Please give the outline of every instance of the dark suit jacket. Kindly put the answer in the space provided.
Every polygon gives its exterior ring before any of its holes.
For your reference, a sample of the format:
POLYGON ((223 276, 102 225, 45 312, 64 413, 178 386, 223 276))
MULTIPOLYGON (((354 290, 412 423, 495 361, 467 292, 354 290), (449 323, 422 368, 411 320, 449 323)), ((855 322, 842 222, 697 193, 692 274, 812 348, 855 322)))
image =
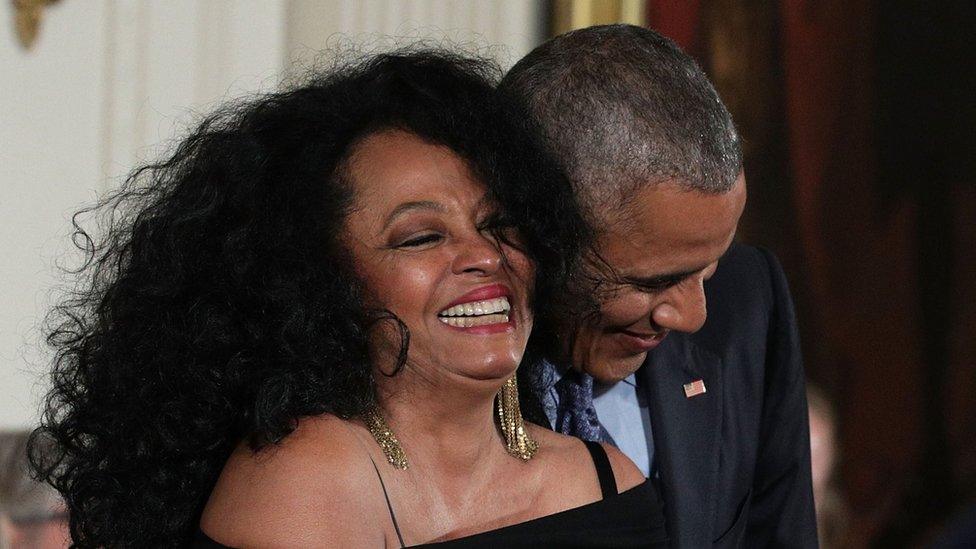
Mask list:
POLYGON ((705 285, 709 315, 703 328, 695 334, 672 333, 650 355, 637 374, 648 401, 655 448, 655 465, 658 472, 672 544, 681 547, 817 547, 816 528, 811 483, 809 436, 804 379, 793 305, 781 267, 771 252, 735 243, 721 260, 713 277, 705 285), (702 379, 707 392, 687 399, 682 385, 702 379))

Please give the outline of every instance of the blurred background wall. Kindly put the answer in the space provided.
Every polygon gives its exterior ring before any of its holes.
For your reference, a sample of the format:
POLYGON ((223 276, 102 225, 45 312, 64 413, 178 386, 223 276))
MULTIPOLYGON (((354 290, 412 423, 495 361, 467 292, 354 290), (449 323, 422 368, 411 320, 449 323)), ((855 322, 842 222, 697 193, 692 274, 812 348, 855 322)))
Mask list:
POLYGON ((972 503, 976 488, 976 294, 976 169, 976 69, 970 41, 976 26, 976 3, 965 1, 918 2, 851 0, 362 0, 43 0, 36 38, 26 47, 24 8, 33 0, 12 0, 0 9, 0 250, 0 427, 27 427, 36 419, 48 356, 40 342, 40 321, 56 294, 56 263, 69 248, 70 213, 115 185, 136 163, 157 156, 202 112, 224 100, 275 87, 317 62, 319 51, 355 45, 374 50, 423 38, 448 41, 495 56, 506 67, 548 36, 585 25, 623 21, 650 26, 673 38, 702 63, 733 113, 744 139, 750 195, 739 238, 771 248, 783 261, 797 300, 808 376, 821 390, 816 402, 827 410, 837 443, 836 470, 830 481, 837 497, 838 528, 825 547, 911 547, 927 543, 950 516, 972 503))
POLYGON ((205 109, 220 98, 275 86, 285 57, 284 25, 286 6, 283 2, 93 1, 64 0, 44 8, 30 49, 20 40, 14 4, 6 1, 0 8, 0 215, 5 228, 0 234, 3 258, 0 262, 0 428, 26 425, 36 417, 48 355, 40 344, 39 324, 54 295, 56 272, 53 266, 69 248, 70 214, 116 184, 139 161, 154 157, 194 118, 194 110, 205 109))

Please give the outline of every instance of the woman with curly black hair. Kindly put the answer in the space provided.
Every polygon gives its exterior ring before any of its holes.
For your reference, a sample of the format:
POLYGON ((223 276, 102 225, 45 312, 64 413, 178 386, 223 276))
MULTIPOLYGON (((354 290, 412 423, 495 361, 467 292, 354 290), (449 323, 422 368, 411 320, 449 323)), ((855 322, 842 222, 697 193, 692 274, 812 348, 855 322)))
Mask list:
POLYGON ((236 546, 241 547, 383 546, 449 540, 463 546, 621 539, 647 546, 663 536, 658 498, 633 465, 615 449, 592 445, 522 422, 514 378, 532 328, 558 313, 558 292, 575 263, 584 230, 568 186, 545 158, 523 119, 493 88, 499 71, 488 62, 432 51, 402 51, 347 64, 302 86, 222 110, 206 119, 165 162, 141 168, 94 212, 108 214, 107 235, 96 241, 80 231, 88 256, 83 287, 57 310, 59 322, 49 339, 58 352, 45 418, 35 437, 54 440, 56 452, 35 460, 35 469, 64 494, 76 547, 236 546))

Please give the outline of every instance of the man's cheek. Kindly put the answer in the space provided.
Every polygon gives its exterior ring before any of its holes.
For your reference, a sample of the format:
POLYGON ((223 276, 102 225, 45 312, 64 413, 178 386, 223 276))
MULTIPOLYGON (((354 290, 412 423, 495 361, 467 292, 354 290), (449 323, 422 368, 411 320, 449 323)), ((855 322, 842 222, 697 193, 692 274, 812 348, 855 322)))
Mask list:
POLYGON ((648 301, 647 296, 638 294, 634 292, 627 292, 608 302, 604 302, 601 311, 603 323, 606 327, 625 327, 634 324, 649 315, 652 308, 652 303, 648 301))

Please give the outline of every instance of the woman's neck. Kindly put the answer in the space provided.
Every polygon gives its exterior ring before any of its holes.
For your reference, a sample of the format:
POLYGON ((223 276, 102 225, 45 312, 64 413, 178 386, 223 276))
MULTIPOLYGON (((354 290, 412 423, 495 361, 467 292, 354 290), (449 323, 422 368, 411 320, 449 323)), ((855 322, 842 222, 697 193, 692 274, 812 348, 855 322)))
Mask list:
POLYGON ((397 376, 383 380, 378 389, 380 412, 398 439, 412 466, 436 470, 440 475, 469 477, 472 468, 481 467, 502 456, 507 456, 503 440, 494 421, 494 398, 498 388, 486 381, 472 383, 473 388, 466 388, 447 383, 436 384, 413 378, 407 370, 397 376), (395 379, 401 375, 404 379, 395 379))

